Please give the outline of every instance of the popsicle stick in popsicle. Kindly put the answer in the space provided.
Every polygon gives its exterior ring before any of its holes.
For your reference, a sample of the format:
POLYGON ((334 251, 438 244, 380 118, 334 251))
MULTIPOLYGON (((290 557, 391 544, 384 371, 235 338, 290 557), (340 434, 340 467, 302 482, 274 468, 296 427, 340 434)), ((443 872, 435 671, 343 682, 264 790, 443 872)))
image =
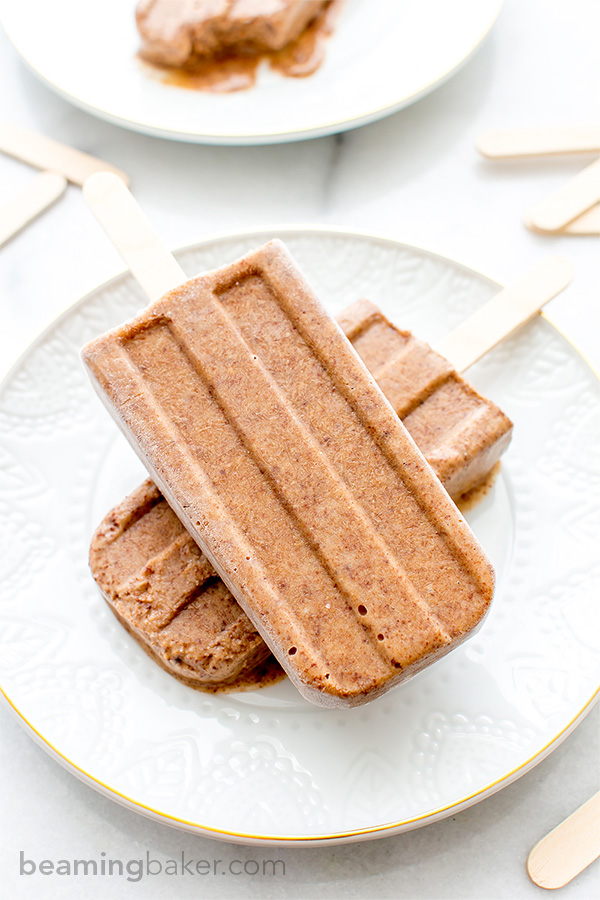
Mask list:
POLYGON ((38 168, 60 173, 69 181, 81 186, 88 177, 97 172, 109 171, 115 174, 125 183, 129 184, 129 178, 124 172, 109 163, 38 133, 30 131, 8 122, 0 121, 0 151, 38 168))
POLYGON ((145 217, 131 193, 120 178, 110 173, 103 172, 92 175, 84 184, 83 191, 86 202, 127 264, 132 274, 152 302, 188 279, 184 272, 145 217))
POLYGON ((476 140, 476 148, 485 157, 491 159, 506 159, 565 154, 600 152, 600 126, 568 126, 564 127, 544 127, 491 131, 483 134, 476 140))
POLYGON ((65 191, 68 182, 63 176, 54 172, 43 172, 38 174, 16 195, 0 208, 0 247, 7 242, 57 200, 65 191))
POLYGON ((584 169, 531 209, 528 214, 528 218, 536 229, 553 232, 562 228, 586 211, 600 202, 600 158, 584 169))
POLYGON ((572 235, 589 236, 600 235, 600 203, 599 202, 568 223, 564 227, 554 230, 550 230, 537 227, 533 222, 528 213, 524 217, 524 223, 530 230, 536 233, 546 235, 563 235, 567 236, 572 235))
POLYGON ((556 889, 564 886, 600 856, 600 792, 598 792, 534 846, 529 855, 527 863, 528 874, 534 883, 546 889, 556 889))
MULTIPOLYGON (((187 276, 147 221, 133 197, 120 179, 109 173, 97 173, 87 180, 84 186, 84 198, 125 261, 151 302, 187 280, 187 276)), ((476 313, 444 339, 435 349, 448 359, 458 371, 463 371, 502 340, 535 315, 545 303, 564 289, 573 278, 573 266, 569 260, 557 256, 543 261, 511 287, 502 290, 476 313)))
POLYGON ((536 315, 547 302, 567 287, 573 278, 574 270, 571 261, 562 257, 551 257, 542 261, 514 284, 502 290, 437 344, 435 349, 450 361, 459 373, 464 371, 495 346, 536 315))

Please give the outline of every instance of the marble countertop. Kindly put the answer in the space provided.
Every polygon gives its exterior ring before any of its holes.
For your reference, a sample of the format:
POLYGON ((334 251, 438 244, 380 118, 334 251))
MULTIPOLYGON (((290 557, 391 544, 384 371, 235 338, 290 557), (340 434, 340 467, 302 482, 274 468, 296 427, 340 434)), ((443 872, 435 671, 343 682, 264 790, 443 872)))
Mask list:
MULTIPOLYGON (((600 370, 600 257, 597 237, 543 237, 527 231, 521 223, 524 211, 581 168, 587 158, 565 158, 493 164, 476 156, 473 143, 480 132, 505 126, 590 123, 600 121, 599 5, 596 0, 508 0, 488 41, 456 76, 419 103, 375 124, 336 136, 270 147, 222 148, 180 144, 135 134, 92 118, 53 94, 23 65, 0 30, 0 116, 109 160, 130 173, 136 197, 167 244, 173 248, 213 234, 289 224, 318 224, 378 233, 433 249, 508 283, 545 256, 555 253, 571 257, 577 270, 574 284, 548 306, 554 320, 600 370)), ((0 706, 0 776, 4 791, 0 817, 2 883, 8 896, 45 898, 93 897, 254 897, 534 898, 542 894, 526 876, 525 861, 531 845, 599 788, 600 712, 597 705, 576 730, 545 760, 511 786, 471 808, 420 830, 371 842, 300 850, 240 847, 181 833, 123 809, 76 780, 36 747, 5 708, 0 706), (41 858, 86 857, 98 852, 99 841, 108 856, 177 855, 220 861, 283 859, 286 876, 206 876, 200 888, 196 879, 163 875, 141 883, 73 877, 60 881, 19 875, 19 851, 41 858)), ((71 186, 58 204, 0 251, 0 375, 4 375, 34 337, 65 308, 122 267, 121 260, 86 209, 79 189, 71 186)), ((30 168, 0 155, 0 198, 7 198, 31 178, 30 168)), ((600 866, 594 865, 562 891, 563 897, 588 898, 600 887, 600 866)))

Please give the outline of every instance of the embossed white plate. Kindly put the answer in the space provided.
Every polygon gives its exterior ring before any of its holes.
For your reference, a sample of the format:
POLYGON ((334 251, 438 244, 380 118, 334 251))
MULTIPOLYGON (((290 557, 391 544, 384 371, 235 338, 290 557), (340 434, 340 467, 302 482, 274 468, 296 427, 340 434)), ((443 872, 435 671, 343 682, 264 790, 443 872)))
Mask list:
POLYGON ((254 89, 228 94, 213 94, 167 85, 143 68, 136 56, 140 42, 134 22, 135 0, 0 0, 0 20, 11 42, 33 71, 58 93, 86 111, 116 124, 152 135, 193 142, 220 144, 257 144, 283 142, 334 133, 374 121, 414 102, 450 77, 468 60, 492 28, 503 3, 498 0, 346 0, 346 7, 327 48, 326 60, 318 71, 308 78, 284 78, 264 65, 254 89))
MULTIPOLYGON (((213 696, 186 688, 156 666, 116 621, 97 591, 86 566, 91 531, 110 507, 145 476, 142 468, 88 384, 77 353, 84 342, 125 319, 145 304, 130 276, 121 275, 88 295, 39 337, 6 379, 0 391, 0 681, 6 700, 38 742, 70 770, 112 798, 140 812, 192 831, 248 842, 351 840, 393 833, 433 821, 477 801, 518 777, 558 744, 589 709, 600 685, 600 382, 581 357, 547 320, 539 318, 470 370, 471 382, 501 405, 515 422, 515 436, 492 491, 466 516, 496 565, 498 580, 493 608, 480 632, 452 654, 377 701, 355 710, 326 710, 306 704, 287 682, 256 692, 213 696)), ((419 249, 383 239, 321 229, 286 229, 211 240, 181 251, 178 256, 189 275, 224 263, 279 233, 334 314, 360 296, 369 296, 396 322, 433 342, 494 294, 498 285, 462 265, 419 249)))

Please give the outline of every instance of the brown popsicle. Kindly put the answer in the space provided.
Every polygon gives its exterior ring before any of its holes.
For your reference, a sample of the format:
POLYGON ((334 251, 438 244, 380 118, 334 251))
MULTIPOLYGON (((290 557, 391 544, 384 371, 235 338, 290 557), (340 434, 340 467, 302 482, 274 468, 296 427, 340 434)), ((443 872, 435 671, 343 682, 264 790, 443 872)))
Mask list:
MULTIPOLYGON (((94 534, 90 550, 90 568, 106 600, 125 627, 165 669, 189 685, 211 689, 255 687, 274 672, 263 670, 268 649, 225 585, 216 583, 217 575, 153 483, 147 480, 107 515, 94 534)), ((461 493, 474 487, 485 478, 510 441, 512 426, 510 420, 490 401, 480 396, 444 359, 425 344, 391 324, 376 306, 363 299, 343 312, 338 321, 407 426, 447 489, 457 485, 461 493)))
POLYGON ((277 668, 268 648, 207 560, 151 480, 146 480, 106 516, 94 535, 90 550, 90 568, 107 602, 121 623, 137 639, 152 658, 171 674, 190 686, 221 689, 234 683, 237 690, 255 686, 277 668))
POLYGON ((230 265, 190 281, 168 293, 136 319, 88 344, 82 354, 101 396, 145 462, 156 483, 257 628, 302 694, 314 703, 333 706, 355 705, 370 700, 456 646, 481 622, 493 594, 493 570, 472 533, 337 325, 323 310, 280 241, 274 241, 230 265))
POLYGON ((339 324, 451 497, 456 500, 482 483, 508 446, 512 435, 512 422, 493 402, 482 396, 460 376, 451 362, 409 332, 400 330, 387 319, 375 305, 366 300, 360 300, 344 311, 338 318, 339 324))
POLYGON ((199 58, 212 57, 234 52, 248 54, 279 50, 296 38, 327 4, 330 0, 280 0, 275 4, 260 3, 255 0, 214 0, 210 3, 199 4, 197 0, 140 0, 136 9, 136 22, 142 42, 141 55, 146 59, 160 65, 183 67, 192 63, 199 58))
POLYGON ((121 623, 141 644, 149 655, 168 672, 193 687, 221 688, 234 682, 236 689, 253 686, 276 666, 272 657, 266 669, 263 665, 270 656, 269 649, 154 484, 148 479, 130 494, 104 518, 94 535, 90 549, 90 566, 95 579, 110 607, 121 623))

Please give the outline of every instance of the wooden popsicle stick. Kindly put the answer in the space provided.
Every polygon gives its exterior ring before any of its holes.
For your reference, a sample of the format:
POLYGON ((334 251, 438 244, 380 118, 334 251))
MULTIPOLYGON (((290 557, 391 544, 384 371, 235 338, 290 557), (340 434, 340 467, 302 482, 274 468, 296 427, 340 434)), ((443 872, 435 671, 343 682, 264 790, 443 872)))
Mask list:
POLYGON ((562 230, 563 233, 577 235, 600 235, 600 203, 598 203, 568 223, 562 230))
POLYGON ((92 175, 84 184, 83 191, 86 202, 129 267, 133 275, 152 302, 173 288, 183 283, 187 277, 173 256, 164 245, 158 235, 149 223, 123 181, 115 174, 104 172, 92 175))
POLYGON ((67 181, 62 175, 52 172, 43 172, 38 174, 15 196, 0 208, 0 246, 3 245, 52 204, 63 194, 67 186, 67 181))
POLYGON ((563 887, 600 856, 600 792, 598 792, 534 846, 529 855, 527 862, 527 871, 533 882, 543 888, 552 889, 563 887))
POLYGON ((600 152, 600 127, 592 126, 570 127, 543 127, 486 132, 476 140, 476 148, 485 157, 491 159, 505 159, 560 154, 600 152))
POLYGON ((600 235, 600 204, 598 203, 568 223, 562 228, 554 230, 549 230, 540 228, 535 225, 526 213, 524 220, 525 225, 531 230, 539 234, 552 235, 579 235, 583 236, 600 235))
POLYGON ((577 217, 600 201, 600 158, 584 169, 531 209, 527 215, 534 227, 547 231, 554 231, 562 228, 577 217))
POLYGON ((435 348, 453 364, 457 371, 462 372, 509 335, 536 315, 543 305, 563 290, 571 282, 574 272, 573 265, 568 259, 560 257, 550 257, 537 265, 516 283, 501 291, 442 340, 435 348))
POLYGON ((29 131, 11 123, 0 121, 0 151, 17 158, 35 167, 60 173, 73 183, 83 185, 84 181, 95 172, 108 171, 115 173, 128 185, 129 180, 126 174, 111 164, 56 141, 44 135, 29 131))

